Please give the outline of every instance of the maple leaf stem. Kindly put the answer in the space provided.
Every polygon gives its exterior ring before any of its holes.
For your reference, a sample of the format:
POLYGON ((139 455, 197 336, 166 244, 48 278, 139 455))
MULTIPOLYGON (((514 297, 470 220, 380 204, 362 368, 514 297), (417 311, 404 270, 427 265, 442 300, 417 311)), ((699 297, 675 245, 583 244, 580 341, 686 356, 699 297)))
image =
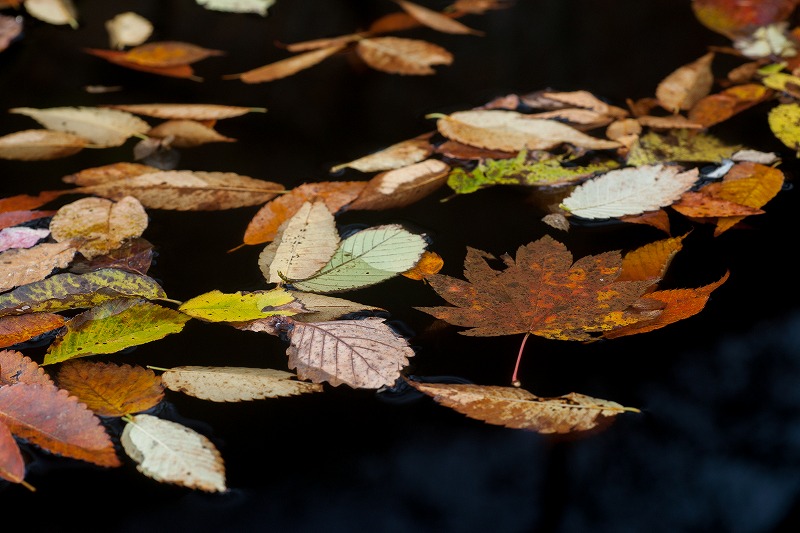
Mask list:
POLYGON ((520 346, 512 377, 511 379, 512 385, 516 387, 520 387, 522 385, 518 379, 518 373, 519 367, 521 360, 522 354, 527 341, 530 335, 530 332, 526 332, 520 346))

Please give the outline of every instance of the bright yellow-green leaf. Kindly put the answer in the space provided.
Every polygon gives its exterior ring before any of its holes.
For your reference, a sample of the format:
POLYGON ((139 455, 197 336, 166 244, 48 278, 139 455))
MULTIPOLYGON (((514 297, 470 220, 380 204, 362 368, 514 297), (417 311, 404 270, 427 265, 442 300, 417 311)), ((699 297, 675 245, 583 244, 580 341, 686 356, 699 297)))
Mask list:
POLYGON ((0 294, 0 316, 44 311, 53 312, 71 309, 91 307, 112 299, 121 298, 167 299, 167 295, 161 286, 152 278, 118 269, 107 268, 80 275, 69 273, 57 274, 43 280, 22 286, 8 293, 0 294))
POLYGON ((49 348, 44 358, 43 364, 47 365, 85 356, 116 353, 127 348, 158 340, 170 334, 180 332, 190 317, 184 313, 139 299, 118 299, 105 302, 74 317, 65 325, 65 332, 58 337, 49 348))
POLYGON ((676 129, 664 134, 650 132, 640 137, 631 148, 626 163, 631 166, 639 166, 664 162, 701 162, 720 163, 724 158, 729 158, 736 152, 744 148, 740 145, 730 145, 726 144, 715 136, 686 129, 676 129))
POLYGON ((288 305, 295 301, 292 295, 281 287, 267 291, 224 293, 217 290, 200 295, 185 302, 179 307, 180 311, 194 318, 212 322, 236 322, 254 320, 275 315, 291 316, 297 313, 298 309, 292 308, 288 305))
POLYGON ((777 105, 769 112, 768 119, 769 125, 772 131, 778 139, 788 147, 794 150, 800 158, 800 105, 795 103, 777 105))

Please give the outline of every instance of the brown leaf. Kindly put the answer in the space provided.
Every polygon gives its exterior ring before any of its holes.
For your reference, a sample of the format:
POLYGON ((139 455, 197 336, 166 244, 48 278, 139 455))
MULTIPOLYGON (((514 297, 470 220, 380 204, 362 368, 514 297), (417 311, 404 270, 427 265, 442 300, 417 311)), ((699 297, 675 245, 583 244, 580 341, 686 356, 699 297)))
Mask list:
POLYGON ((491 424, 518 429, 523 429, 545 434, 561 434, 601 429, 609 425, 617 415, 627 411, 639 412, 637 409, 624 407, 618 403, 574 393, 552 398, 542 398, 520 388, 463 384, 424 383, 407 380, 413 387, 430 396, 437 402, 471 418, 491 424))
POLYGON ((103 467, 115 467, 121 465, 111 440, 100 421, 88 408, 66 392, 55 387, 35 384, 18 383, 10 386, 0 387, 0 422, 4 422, 15 436, 22 438, 52 453, 89 462, 103 467))
POLYGON ((685 216, 694 218, 713 217, 741 217, 765 213, 760 209, 751 207, 728 200, 714 196, 711 191, 716 189, 705 187, 698 191, 688 191, 684 193, 679 201, 671 205, 673 209, 685 216))
POLYGON ((419 27, 421 26, 421 22, 406 12, 392 12, 382 16, 374 21, 369 27, 368 31, 370 35, 389 33, 393 33, 419 27))
POLYGON ((446 182, 451 167, 438 159, 428 159, 421 162, 378 174, 367 182, 366 186, 355 200, 347 206, 348 210, 380 210, 400 208, 415 203, 443 186, 446 182))
POLYGON ((628 112, 622 108, 608 104, 587 91, 581 90, 564 92, 543 91, 542 96, 548 99, 567 105, 591 110, 613 119, 620 119, 628 116, 628 112))
POLYGON ((469 34, 483 36, 484 32, 470 28, 450 17, 446 14, 435 11, 407 0, 395 0, 396 3, 407 13, 422 24, 428 27, 441 32, 455 34, 469 34))
POLYGON ((192 120, 197 121, 218 120, 241 116, 253 112, 266 112, 266 108, 260 108, 213 104, 198 104, 194 103, 184 104, 160 103, 150 104, 110 104, 103 106, 141 115, 172 120, 192 120))
POLYGON ((472 146, 455 141, 448 140, 436 147, 435 152, 449 158, 466 160, 503 159, 509 159, 517 156, 518 152, 494 150, 490 150, 472 146))
POLYGON ((133 238, 123 243, 120 247, 100 256, 91 259, 77 258, 70 266, 70 271, 77 274, 82 274, 102 269, 109 268, 123 270, 145 276, 150 268, 154 254, 153 245, 148 241, 142 238, 133 238))
POLYGON ((351 42, 355 41, 368 35, 364 33, 355 33, 329 38, 323 38, 289 44, 284 46, 289 51, 294 53, 320 49, 323 48, 328 48, 346 45, 351 42))
POLYGON ((772 96, 773 91, 760 84, 752 83, 728 88, 718 93, 706 96, 695 103, 689 111, 688 118, 692 121, 707 127, 720 123, 745 110, 761 102, 765 101, 772 96))
POLYGON ((704 125, 699 123, 692 122, 684 116, 675 114, 670 116, 658 116, 646 115, 637 117, 636 120, 643 126, 657 130, 676 129, 692 129, 697 130, 704 129, 704 125))
POLYGON ((44 279, 56 268, 64 268, 69 264, 76 252, 75 244, 70 242, 62 242, 60 243, 42 243, 27 249, 13 249, 0 253, 0 291, 5 291, 13 288, 44 279))
POLYGON ((428 75, 435 74, 434 65, 450 65, 453 60, 452 54, 440 46, 421 40, 392 37, 379 37, 359 40, 356 50, 360 58, 369 66, 377 70, 393 74, 410 75, 428 75))
POLYGON ((712 87, 714 80, 711 65, 715 55, 714 52, 709 52, 698 59, 686 65, 680 67, 671 73, 659 83, 656 89, 656 96, 661 106, 670 112, 675 113, 681 110, 689 110, 702 98, 708 95, 712 87))
POLYGON ((17 443, 8 427, 4 424, 0 422, 0 478, 15 483, 19 483, 23 481, 25 473, 25 465, 23 457, 17 443))
POLYGON ((147 43, 130 49, 121 56, 127 62, 148 67, 167 68, 191 64, 212 56, 226 55, 224 51, 206 48, 189 43, 177 41, 161 41, 147 43))
POLYGON ((556 120, 567 123, 580 130, 585 131, 592 130, 610 124, 614 119, 608 116, 589 109, 573 108, 565 108, 535 113, 528 115, 532 118, 541 119, 556 120))
MULTIPOLYGON (((11 346, 27 341, 40 335, 54 330, 64 325, 65 321, 64 317, 58 314, 46 313, 31 313, 17 316, 8 316, 0 317, 0 348, 11 346)), ((2 362, 0 362, 0 370, 3 370, 2 362)))
POLYGON ((86 139, 70 133, 45 129, 30 129, 16 132, 0 137, 0 159, 29 161, 58 159, 72 155, 81 151, 88 144, 86 139))
POLYGON ((79 186, 85 186, 98 185, 141 175, 160 171, 158 168, 137 163, 119 162, 111 164, 87 169, 62 177, 62 182, 73 184, 79 186))
POLYGON ((164 388, 159 377, 151 370, 142 367, 109 363, 73 360, 65 362, 60 368, 57 377, 58 386, 67 391, 99 416, 120 417, 148 410, 160 403, 164 395, 164 388))
POLYGON ((219 133, 214 129, 194 120, 168 120, 150 129, 147 133, 148 136, 161 139, 170 138, 170 147, 181 148, 190 148, 214 142, 236 142, 236 139, 225 136, 219 133))
POLYGON ((44 369, 28 357, 18 351, 12 350, 2 350, 0 353, 0 387, 11 385, 18 383, 37 384, 44 386, 55 387, 55 385, 44 369))
POLYGON ((433 148, 429 141, 433 133, 428 133, 390 146, 384 149, 349 162, 334 166, 329 171, 333 173, 349 167, 366 173, 396 169, 422 161, 433 152, 433 148))
POLYGON ((114 50, 107 50, 91 48, 84 48, 85 52, 104 59, 110 62, 126 68, 169 77, 189 79, 196 81, 202 81, 202 78, 196 77, 192 65, 184 64, 168 67, 160 67, 144 65, 129 61, 125 58, 127 52, 114 50))
POLYGON ((669 216, 663 208, 658 210, 646 212, 639 215, 635 215, 620 217, 620 220, 627 223, 632 223, 645 224, 656 228, 669 235, 670 233, 670 223, 669 216))
POLYGON ((281 224, 293 216, 306 201, 313 202, 317 200, 323 200, 333 215, 354 200, 366 186, 366 182, 356 181, 350 182, 328 182, 306 183, 294 188, 287 193, 269 202, 258 211, 248 224, 244 236, 244 244, 251 245, 269 242, 274 239, 281 224))
POLYGON ((335 44, 335 45, 303 53, 247 71, 243 73, 225 76, 226 79, 239 79, 245 83, 251 84, 268 82, 287 77, 313 66, 342 50, 346 44, 335 44))

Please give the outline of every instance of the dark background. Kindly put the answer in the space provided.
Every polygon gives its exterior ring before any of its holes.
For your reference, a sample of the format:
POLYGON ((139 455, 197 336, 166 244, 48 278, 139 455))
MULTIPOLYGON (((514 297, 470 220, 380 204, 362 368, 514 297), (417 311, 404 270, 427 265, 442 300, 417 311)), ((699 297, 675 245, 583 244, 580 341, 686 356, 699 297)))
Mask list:
MULTIPOLYGON (((30 446, 27 480, 38 489, 34 494, 17 485, 0 484, 3 519, 18 518, 23 529, 37 531, 98 530, 128 532, 181 529, 190 531, 563 532, 796 532, 800 510, 800 324, 794 263, 797 163, 792 153, 775 140, 766 123, 767 106, 760 106, 714 129, 713 133, 760 150, 781 151, 788 186, 744 227, 712 239, 709 228, 697 228, 675 260, 662 288, 700 287, 732 272, 699 315, 651 333, 588 345, 530 338, 521 366, 522 387, 543 396, 578 392, 641 408, 642 414, 625 414, 601 434, 566 441, 484 424, 419 397, 403 403, 391 395, 326 386, 325 394, 221 405, 169 392, 158 416, 179 421, 211 437, 226 460, 228 494, 208 494, 158 483, 140 474, 126 456, 122 468, 110 470, 48 455, 30 446)), ((24 38, 0 54, 0 101, 4 108, 72 106, 117 103, 193 102, 267 107, 268 112, 219 121, 216 130, 239 141, 182 150, 178 169, 233 172, 293 186, 306 182, 370 177, 351 170, 332 177, 327 169, 435 128, 427 113, 465 110, 506 94, 523 94, 541 89, 587 90, 616 105, 653 94, 659 81, 674 69, 703 55, 709 45, 730 43, 697 23, 686 0, 519 0, 507 9, 460 19, 486 36, 449 35, 422 28, 397 35, 428 40, 451 50, 456 60, 433 76, 407 77, 377 72, 338 55, 289 78, 255 86, 221 78, 289 56, 276 45, 350 33, 399 8, 390 0, 305 2, 278 0, 267 17, 207 11, 190 0, 77 0, 81 25, 76 31, 27 18, 24 38), (125 69, 84 53, 83 47, 109 48, 104 21, 132 9, 156 25, 150 41, 177 40, 227 52, 194 65, 203 82, 168 78, 125 69), (121 85, 124 91, 98 95, 85 92, 85 85, 121 85)), ((399 222, 426 233, 445 262, 444 272, 460 277, 466 245, 499 255, 550 233, 579 257, 615 249, 627 250, 665 236, 652 228, 611 224, 576 226, 564 234, 539 222, 543 214, 528 191, 497 187, 442 203, 444 190, 402 210, 344 213, 336 218, 342 227, 399 222)), ((151 272, 171 297, 181 301, 214 289, 228 292, 268 288, 257 266, 260 245, 233 251, 257 207, 205 213, 153 211, 145 236, 159 252, 151 272)), ((389 322, 407 334, 417 351, 408 372, 419 376, 454 376, 485 385, 508 385, 521 337, 464 337, 453 326, 435 330, 432 318, 412 308, 443 303, 428 286, 402 277, 340 296, 389 310, 389 322)), ((168 367, 186 364, 286 368, 285 343, 277 339, 192 320, 182 333, 107 358, 114 362, 168 367)), ((0 162, 3 196, 67 187, 59 178, 82 169, 132 159, 133 139, 123 147, 91 150, 50 162, 0 162)), ((0 121, 0 135, 40 126, 28 117, 6 113, 0 121)), ((23 350, 39 362, 44 345, 23 350)), ((423 3, 441 10, 446 2, 423 3)))

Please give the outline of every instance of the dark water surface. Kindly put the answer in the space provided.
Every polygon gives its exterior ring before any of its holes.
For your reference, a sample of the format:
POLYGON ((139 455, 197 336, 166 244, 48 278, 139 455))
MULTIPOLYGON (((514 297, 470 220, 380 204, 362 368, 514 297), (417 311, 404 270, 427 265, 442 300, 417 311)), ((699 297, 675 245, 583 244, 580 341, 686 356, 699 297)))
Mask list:
MULTIPOLYGON (((520 369, 523 387, 543 396, 578 392, 641 408, 642 413, 622 415, 607 431, 584 439, 562 441, 473 421, 426 398, 396 401, 371 391, 327 387, 325 394, 221 405, 170 392, 158 415, 184 423, 210 437, 225 457, 229 494, 207 494, 158 483, 138 473, 126 457, 123 467, 107 471, 33 450, 27 478, 38 492, 0 483, 0 509, 5 524, 13 518, 23 531, 138 531, 613 532, 796 532, 800 516, 800 310, 795 262, 797 191, 790 187, 766 206, 766 214, 748 219, 746 228, 712 239, 708 228, 699 228, 674 262, 665 288, 696 287, 718 280, 727 268, 732 275, 697 316, 651 333, 587 345, 531 338, 520 369)), ((503 95, 545 89, 588 90, 614 104, 652 95, 658 82, 672 70, 703 55, 710 44, 729 44, 695 22, 687 0, 518 0, 515 7, 461 20, 487 33, 484 37, 451 35, 420 29, 402 35, 434 41, 454 53, 455 62, 431 77, 385 75, 338 56, 284 80, 254 86, 220 78, 287 57, 275 44, 350 33, 396 7, 390 0, 308 2, 279 0, 266 17, 205 11, 190 0, 77 0, 82 26, 76 30, 30 20, 23 39, 0 54, 0 101, 4 108, 72 106, 117 103, 193 102, 267 107, 269 112, 219 121, 216 130, 239 141, 182 150, 178 169, 234 172, 294 187, 304 182, 368 178, 355 170, 331 177, 327 169, 435 128, 427 113, 464 110, 503 95), (155 23, 154 40, 180 40, 228 52, 195 64, 202 83, 127 70, 81 52, 83 47, 108 48, 104 21, 131 9, 155 23), (85 85, 123 85, 118 93, 87 94, 85 85)), ((652 228, 615 225, 577 226, 563 234, 540 222, 542 215, 525 192, 497 187, 441 203, 445 190, 403 210, 343 213, 339 225, 401 223, 428 234, 449 275, 459 276, 467 245, 499 255, 548 234, 565 243, 575 257, 643 245, 664 236, 652 228)), ((151 220, 145 236, 159 252, 151 273, 173 299, 184 300, 214 289, 228 292, 268 288, 257 266, 260 245, 226 253, 238 243, 257 207, 218 212, 192 213, 148 210, 151 220)), ((429 287, 402 277, 340 296, 388 309, 391 321, 409 335, 416 352, 408 372, 419 376, 452 376, 485 385, 508 385, 520 337, 464 337, 455 326, 432 332, 432 318, 412 308, 443 303, 429 287)), ((161 366, 200 365, 286 368, 285 344, 278 339, 191 320, 183 332, 108 358, 113 362, 161 366)), ((85 168, 132 159, 132 140, 123 147, 89 151, 51 162, 0 162, 3 196, 66 187, 59 178, 85 168)), ((758 150, 782 150, 788 183, 793 182, 798 164, 768 131, 765 108, 756 108, 714 132, 758 150)), ((38 127, 30 118, 6 113, 0 121, 0 134, 38 127)), ((33 347, 25 352, 37 361, 45 349, 33 347)))

